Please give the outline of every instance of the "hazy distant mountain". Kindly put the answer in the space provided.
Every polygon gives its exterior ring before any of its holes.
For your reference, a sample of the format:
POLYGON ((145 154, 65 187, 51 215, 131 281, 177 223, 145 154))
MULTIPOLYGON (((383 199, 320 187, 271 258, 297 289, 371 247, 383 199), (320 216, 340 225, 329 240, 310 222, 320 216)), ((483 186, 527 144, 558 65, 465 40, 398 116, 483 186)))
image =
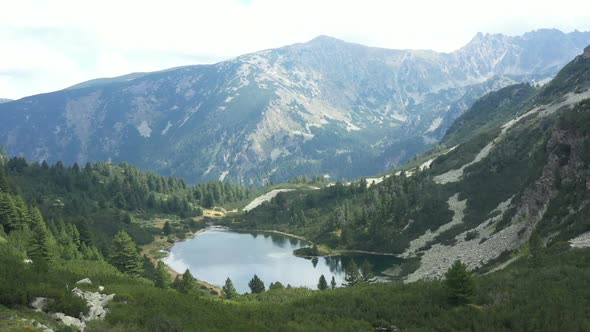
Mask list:
POLYGON ((5 103, 11 101, 12 101, 12 99, 0 98, 0 105, 1 103, 5 103))
POLYGON ((464 47, 451 53, 418 50, 393 50, 367 47, 322 36, 308 42, 254 53, 216 64, 183 67, 155 73, 132 74, 119 78, 87 82, 66 90, 34 96, 0 106, 0 143, 6 144, 9 152, 33 159, 84 163, 89 160, 129 161, 141 167, 198 181, 214 178, 259 182, 269 179, 279 181, 303 174, 329 174, 333 177, 353 177, 380 172, 403 161, 440 139, 451 122, 481 95, 519 81, 542 81, 552 76, 590 42, 590 32, 563 33, 557 30, 539 30, 514 37, 497 34, 478 34, 464 47))

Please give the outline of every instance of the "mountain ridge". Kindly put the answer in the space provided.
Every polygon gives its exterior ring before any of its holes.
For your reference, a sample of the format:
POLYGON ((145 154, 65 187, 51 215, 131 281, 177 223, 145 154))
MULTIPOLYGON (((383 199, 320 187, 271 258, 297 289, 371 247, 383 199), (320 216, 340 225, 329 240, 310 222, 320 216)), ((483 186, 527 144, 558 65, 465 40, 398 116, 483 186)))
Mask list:
POLYGON ((492 92, 476 101, 471 108, 459 117, 436 148, 411 164, 385 175, 374 184, 363 178, 353 183, 338 183, 320 190, 302 190, 278 194, 273 200, 230 220, 232 227, 272 229, 304 236, 313 242, 336 248, 356 249, 397 254, 414 262, 405 280, 440 279, 455 260, 461 260, 470 269, 482 273, 504 267, 510 262, 526 254, 527 244, 535 238, 546 246, 582 245, 590 235, 588 182, 590 178, 590 60, 585 51, 561 69, 555 78, 543 87, 535 87, 529 84, 517 84, 492 92))
POLYGON ((475 44, 451 54, 439 54, 432 51, 406 51, 371 48, 323 36, 308 42, 248 54, 215 64, 190 66, 141 75, 129 81, 119 78, 108 84, 33 96, 3 105, 0 111, 8 121, 0 125, 0 140, 12 153, 36 160, 62 160, 67 163, 101 160, 125 161, 168 175, 182 176, 190 182, 223 179, 255 184, 284 181, 298 175, 328 174, 333 178, 349 178, 383 172, 402 163, 415 153, 425 149, 440 139, 452 120, 481 95, 512 83, 548 78, 556 69, 555 62, 566 61, 566 53, 578 54, 583 46, 572 47, 567 33, 542 42, 542 31, 531 44, 521 44, 521 38, 506 37, 510 42, 494 46, 497 41, 487 41, 475 52, 475 44), (517 56, 529 57, 537 54, 536 49, 555 48, 561 42, 563 49, 522 68, 517 56))

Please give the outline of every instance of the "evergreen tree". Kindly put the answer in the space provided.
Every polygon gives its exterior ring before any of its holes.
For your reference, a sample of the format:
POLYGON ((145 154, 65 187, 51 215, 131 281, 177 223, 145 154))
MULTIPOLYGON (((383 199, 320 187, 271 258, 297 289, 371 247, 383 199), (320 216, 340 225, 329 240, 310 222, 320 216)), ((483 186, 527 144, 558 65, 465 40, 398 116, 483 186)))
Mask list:
POLYGON ((471 273, 467 271, 467 266, 457 259, 445 274, 445 284, 448 294, 449 302, 454 305, 462 305, 467 304, 474 293, 474 285, 471 273))
POLYGON ((352 259, 346 270, 345 279, 346 283, 345 284, 346 287, 354 286, 360 283, 362 280, 359 270, 354 260, 355 259, 352 259))
POLYGON ((89 247, 84 241, 81 245, 81 249, 80 250, 82 254, 82 257, 87 260, 102 260, 103 258, 97 248, 91 245, 89 247))
POLYGON ((222 286, 222 289, 223 295, 226 299, 230 299, 235 297, 238 295, 233 283, 229 277, 228 277, 225 282, 224 286, 222 286))
POLYGON ((183 293, 191 293, 195 291, 197 287, 197 283, 196 281, 188 269, 187 269, 180 279, 173 284, 177 290, 183 293))
POLYGON ((375 281, 375 275, 373 271, 373 266, 365 259, 363 263, 360 268, 360 273, 362 281, 366 283, 371 283, 375 281))
POLYGON ((332 276, 330 286, 331 284, 331 289, 333 289, 333 291, 336 287, 337 286, 334 276, 332 276))
POLYGON ((136 245, 131 238, 125 231, 121 230, 115 236, 112 243, 110 251, 110 262, 122 272, 135 276, 139 276, 141 273, 141 258, 137 250, 136 245))
POLYGON ((271 282, 270 286, 269 284, 269 290, 278 290, 283 289, 285 288, 283 284, 278 281, 274 283, 271 282))
POLYGON ((158 261, 156 269, 155 278, 154 283, 155 281, 155 286, 159 288, 164 288, 162 289, 169 287, 171 283, 170 276, 170 275, 166 266, 162 261, 158 261))
POLYGON ((169 235, 172 233, 172 229, 170 224, 167 220, 164 225, 162 230, 163 234, 168 236, 169 235))
POLYGON ((35 224, 32 230, 28 252, 28 257, 32 260, 35 267, 41 270, 47 270, 54 257, 51 238, 51 235, 46 226, 45 222, 41 219, 38 223, 35 224))
POLYGON ((0 192, 0 225, 3 226, 5 232, 8 233, 15 229, 17 224, 18 214, 12 198, 11 196, 5 193, 0 192))
POLYGON ((208 192, 205 196, 203 203, 203 207, 208 208, 210 209, 214 207, 215 203, 215 200, 212 192, 208 192))
POLYGON ((323 290, 321 291, 328 289, 328 285, 323 273, 319 279, 318 286, 317 286, 319 290, 323 290))
POLYGON ((255 274, 248 284, 248 285, 250 288, 252 293, 261 293, 265 291, 265 286, 262 280, 255 274))
POLYGON ((178 290, 180 290, 181 285, 180 287, 182 280, 181 282, 181 277, 180 275, 176 275, 176 276, 171 284, 171 288, 178 290))
MULTIPOLYGON (((8 183, 4 174, 4 170, 0 168, 0 193, 8 193, 9 191, 9 187, 8 183)), ((0 159, 1 161, 1 157, 0 155, 0 159)))

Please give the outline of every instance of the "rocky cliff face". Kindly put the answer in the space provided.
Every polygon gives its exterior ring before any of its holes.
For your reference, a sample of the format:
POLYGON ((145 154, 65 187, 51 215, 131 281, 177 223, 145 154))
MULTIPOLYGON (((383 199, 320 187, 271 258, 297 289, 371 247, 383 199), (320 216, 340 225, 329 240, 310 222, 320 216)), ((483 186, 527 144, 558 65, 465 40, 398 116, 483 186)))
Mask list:
POLYGON ((540 81, 555 74, 558 69, 590 42, 590 33, 577 32, 565 34, 555 30, 539 30, 517 37, 478 34, 468 45, 453 53, 372 48, 343 42, 329 37, 319 37, 309 42, 250 54, 213 65, 183 67, 162 72, 133 74, 123 78, 86 82, 63 91, 30 97, 1 105, 0 143, 5 144, 11 154, 19 154, 35 160, 62 160, 68 163, 95 160, 127 161, 164 174, 182 176, 193 182, 214 178, 238 180, 247 183, 259 183, 269 180, 280 181, 302 174, 328 174, 335 178, 374 174, 398 164, 439 139, 453 120, 481 95, 517 81, 540 81))
MULTIPOLYGON (((531 98, 529 94, 522 95, 524 103, 511 101, 518 108, 512 119, 500 121, 493 125, 494 121, 481 122, 476 118, 487 116, 472 109, 459 119, 465 126, 475 123, 481 123, 471 137, 461 142, 457 148, 444 158, 461 158, 461 148, 491 133, 496 133, 492 140, 476 154, 472 161, 458 170, 454 169, 442 173, 440 169, 444 164, 435 159, 432 163, 433 180, 453 192, 459 192, 449 199, 449 208, 454 214, 453 221, 427 233, 414 240, 405 252, 405 256, 420 256, 421 266, 406 279, 412 281, 425 278, 440 278, 456 259, 460 259, 473 270, 502 259, 501 254, 510 253, 514 257, 516 250, 526 243, 535 231, 545 244, 570 241, 577 246, 588 246, 586 240, 590 235, 590 211, 588 190, 590 182, 590 58, 586 57, 585 52, 561 70, 556 78, 531 98), (450 240, 434 239, 452 227, 457 229, 450 240), (433 241, 430 246, 423 246, 422 238, 433 241), (456 204, 458 197, 465 200, 461 204, 456 204)), ((454 144, 453 135, 466 135, 458 130, 451 131, 445 140, 454 144)), ((508 96, 507 92, 518 91, 520 86, 495 93, 500 96, 508 96)), ((500 116, 502 111, 498 106, 497 112, 500 116)), ((484 99, 495 99, 493 95, 484 99)))

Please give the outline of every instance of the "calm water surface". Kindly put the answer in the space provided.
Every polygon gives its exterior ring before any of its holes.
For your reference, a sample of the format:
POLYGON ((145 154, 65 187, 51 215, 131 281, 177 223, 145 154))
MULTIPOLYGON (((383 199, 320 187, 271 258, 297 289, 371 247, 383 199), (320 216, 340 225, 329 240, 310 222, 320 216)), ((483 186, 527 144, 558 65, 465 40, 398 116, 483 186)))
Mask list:
POLYGON ((177 243, 171 248, 169 257, 163 259, 165 263, 178 272, 183 272, 188 268, 195 277, 218 286, 222 285, 229 276, 240 293, 249 292, 248 283, 254 274, 258 275, 268 288, 269 283, 279 281, 284 285, 303 286, 316 289, 319 278, 323 274, 329 283, 332 275, 340 287, 344 278, 344 269, 353 257, 358 266, 366 259, 373 264, 377 273, 398 264, 402 260, 391 256, 369 255, 359 254, 343 256, 321 257, 314 259, 308 259, 294 256, 292 250, 307 246, 306 242, 285 236, 271 233, 246 233, 230 231, 218 228, 212 228, 186 241, 177 243))

